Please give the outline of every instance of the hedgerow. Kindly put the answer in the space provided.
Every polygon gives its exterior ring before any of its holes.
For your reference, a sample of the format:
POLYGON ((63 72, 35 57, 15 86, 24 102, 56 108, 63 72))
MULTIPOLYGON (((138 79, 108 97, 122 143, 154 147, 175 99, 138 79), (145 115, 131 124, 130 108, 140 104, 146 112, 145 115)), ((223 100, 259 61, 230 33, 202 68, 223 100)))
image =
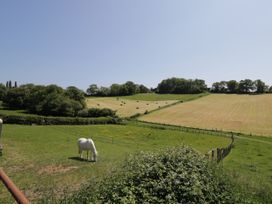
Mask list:
POLYGON ((187 147, 180 147, 170 149, 157 153, 140 153, 126 160, 121 169, 100 182, 91 181, 90 184, 71 197, 62 201, 66 203, 199 203, 246 203, 236 189, 236 188, 226 177, 223 173, 201 155, 192 149, 187 147))
POLYGON ((30 125, 34 124, 39 125, 79 125, 100 124, 116 124, 120 122, 120 119, 116 117, 104 117, 90 118, 70 117, 54 117, 38 116, 34 116, 14 115, 2 115, 1 118, 3 119, 4 123, 11 124, 19 124, 30 125))

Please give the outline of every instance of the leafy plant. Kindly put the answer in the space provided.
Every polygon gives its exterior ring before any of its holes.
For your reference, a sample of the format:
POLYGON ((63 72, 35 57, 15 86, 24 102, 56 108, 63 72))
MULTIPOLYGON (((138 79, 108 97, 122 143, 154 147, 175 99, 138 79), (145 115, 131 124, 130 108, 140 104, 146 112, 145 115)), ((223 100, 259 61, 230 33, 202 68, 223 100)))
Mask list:
MULTIPOLYGON (((223 173, 218 171, 218 169, 201 155, 189 147, 182 147, 174 148, 158 153, 145 153, 141 152, 135 156, 128 158, 122 168, 113 175, 101 182, 92 182, 81 191, 70 198, 70 202, 81 203, 170 203, 241 203, 245 202, 241 198, 236 189, 226 177, 223 173)), ((69 203, 67 200, 64 201, 69 203)))

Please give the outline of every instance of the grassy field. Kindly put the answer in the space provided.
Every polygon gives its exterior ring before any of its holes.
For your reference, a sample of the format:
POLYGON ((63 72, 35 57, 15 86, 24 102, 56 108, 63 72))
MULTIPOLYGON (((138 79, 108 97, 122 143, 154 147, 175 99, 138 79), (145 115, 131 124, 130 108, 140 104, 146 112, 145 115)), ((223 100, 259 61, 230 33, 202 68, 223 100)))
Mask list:
POLYGON ((211 129, 215 129, 239 132, 250 134, 250 133, 260 135, 272 136, 272 94, 260 95, 235 95, 213 94, 187 103, 175 105, 140 117, 140 120, 158 123, 180 125, 184 126, 211 129))
MULTIPOLYGON (((133 124, 127 125, 109 125, 79 126, 33 126, 5 125, 3 131, 4 154, 0 159, 0 165, 31 201, 35 203, 51 197, 62 196, 80 188, 83 183, 93 178, 101 178, 119 165, 128 154, 143 150, 147 150, 156 151, 171 146, 175 146, 185 144, 191 146, 199 151, 204 153, 215 147, 222 147, 228 145, 230 141, 229 138, 200 134, 195 134, 156 127, 133 124), (91 136, 95 141, 99 154, 99 159, 97 163, 87 162, 78 160, 77 148, 76 143, 78 137, 87 137, 91 136)), ((272 179, 271 175, 272 171, 271 155, 272 139, 259 137, 254 141, 244 138, 236 139, 235 146, 230 156, 224 162, 224 167, 232 171, 239 181, 249 187, 256 188, 266 187, 266 190, 269 194, 271 187, 272 179)), ((0 203, 10 203, 12 199, 7 191, 1 185, 0 192, 0 203)))
POLYGON ((176 94, 178 95, 172 94, 160 94, 150 93, 148 94, 137 94, 132 96, 114 97, 89 97, 86 99, 87 105, 90 109, 91 107, 98 108, 109 108, 117 111, 117 114, 122 117, 129 117, 136 114, 143 114, 143 113, 158 109, 162 107, 170 105, 182 100, 183 101, 187 101, 197 99, 208 94, 176 94))
MULTIPOLYGON (((33 126, 5 125, 3 132, 3 141, 5 149, 4 156, 0 159, 1 165, 13 180, 25 193, 32 201, 40 197, 44 197, 48 193, 54 188, 56 193, 61 195, 65 191, 70 191, 79 188, 81 183, 93 177, 104 175, 117 165, 130 153, 141 150, 154 150, 185 143, 198 146, 199 150, 205 152, 215 146, 227 145, 228 139, 224 138, 204 137, 195 136, 190 134, 185 134, 175 131, 163 131, 154 129, 131 126, 123 126, 119 125, 111 126, 33 126), (96 164, 87 162, 83 162, 78 160, 76 141, 80 136, 91 136, 96 141, 96 145, 99 152, 99 160, 96 164), (209 145, 204 144, 200 141, 206 141, 209 145)), ((1 197, 0 203, 5 203, 8 199, 8 193, 1 189, 1 194, 6 196, 1 197)))
POLYGON ((0 109, 0 115, 11 115, 26 116, 37 116, 33 114, 29 114, 25 112, 27 111, 23 110, 13 110, 1 109, 1 106, 0 109))

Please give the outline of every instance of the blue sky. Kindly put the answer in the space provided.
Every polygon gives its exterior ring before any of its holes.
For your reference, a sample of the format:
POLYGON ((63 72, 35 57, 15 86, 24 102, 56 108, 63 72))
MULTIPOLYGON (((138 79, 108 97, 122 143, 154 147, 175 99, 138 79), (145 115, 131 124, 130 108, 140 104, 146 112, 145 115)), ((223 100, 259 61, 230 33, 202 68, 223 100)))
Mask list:
POLYGON ((19 84, 29 83, 42 84, 57 84, 64 87, 74 85, 85 90, 90 84, 95 83, 101 86, 107 86, 113 83, 123 83, 128 80, 144 84, 149 87, 155 87, 161 80, 169 77, 200 78, 205 80, 209 85, 216 81, 234 79, 238 80, 247 78, 256 79, 260 78, 272 86, 272 1, 256 0, 141 0, 50 0, 43 1, 31 0, 1 0, 0 5, 0 82, 4 83, 8 80, 18 81, 19 84))

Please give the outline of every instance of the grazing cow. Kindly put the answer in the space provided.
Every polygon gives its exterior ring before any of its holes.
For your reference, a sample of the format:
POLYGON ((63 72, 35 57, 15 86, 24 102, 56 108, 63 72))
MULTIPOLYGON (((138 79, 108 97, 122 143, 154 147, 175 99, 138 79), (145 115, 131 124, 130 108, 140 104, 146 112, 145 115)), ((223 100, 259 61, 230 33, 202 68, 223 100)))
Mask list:
MULTIPOLYGON (((89 139, 83 138, 79 138, 78 141, 78 146, 79 150, 80 158, 83 158, 82 152, 85 151, 83 150, 87 151, 87 160, 89 159, 89 155, 88 157, 89 151, 92 153, 92 161, 97 161, 97 152, 96 148, 92 139, 88 138, 89 139)), ((91 155, 90 155, 90 159, 91 159, 91 155)))

